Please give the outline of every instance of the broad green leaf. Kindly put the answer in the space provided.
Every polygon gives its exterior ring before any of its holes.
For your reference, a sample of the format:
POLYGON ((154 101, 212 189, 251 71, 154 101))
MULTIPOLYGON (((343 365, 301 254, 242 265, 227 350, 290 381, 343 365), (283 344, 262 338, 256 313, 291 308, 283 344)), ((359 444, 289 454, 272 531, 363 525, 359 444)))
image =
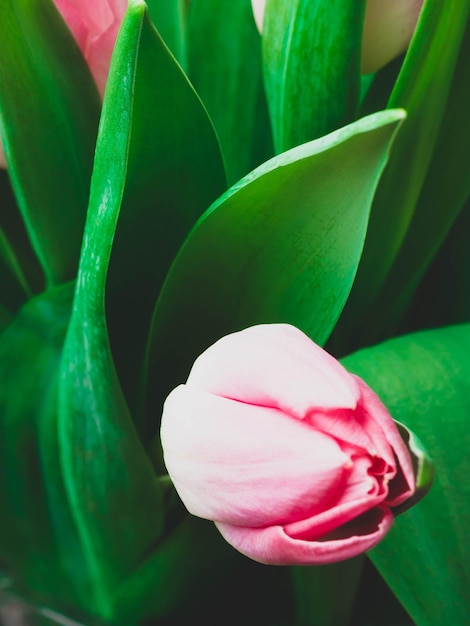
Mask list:
POLYGON ((352 121, 357 117, 360 85, 360 59, 365 0, 267 0, 263 29, 264 75, 276 149, 278 153, 321 136, 352 121))
POLYGON ((93 234, 99 248, 113 246, 107 283, 107 314, 112 350, 120 380, 125 382, 125 396, 133 406, 136 383, 146 342, 152 311, 161 285, 172 261, 187 234, 201 214, 227 188, 221 153, 213 127, 197 94, 150 22, 143 4, 132 3, 132 16, 121 36, 121 51, 117 54, 108 79, 108 87, 113 95, 106 99, 106 109, 101 127, 100 152, 93 174, 95 189, 94 205, 100 203, 98 193, 112 193, 113 203, 107 205, 108 221, 102 221, 93 234), (134 62, 129 66, 126 56, 134 62))
POLYGON ((55 284, 74 277, 77 266, 86 210, 100 104, 95 85, 80 51, 51 0, 2 0, 0 8, 0 134, 3 140, 10 175, 17 199, 31 242, 40 262, 48 284, 55 284))
POLYGON ((402 111, 389 111, 365 118, 328 136, 291 150, 265 163, 242 180, 216 201, 195 227, 180 251, 169 273, 155 310, 150 358, 149 383, 155 391, 150 410, 152 421, 160 413, 162 401, 171 388, 185 379, 195 358, 212 343, 223 335, 257 323, 288 322, 299 327, 320 344, 324 343, 332 329, 348 295, 361 252, 373 194, 398 125, 405 115, 402 111))
MULTIPOLYGON (((417 207, 428 174, 432 177, 433 171, 430 167, 435 150, 441 150, 445 147, 439 142, 441 126, 445 134, 443 123, 448 99, 470 11, 470 0, 426 0, 417 28, 388 104, 389 108, 402 107, 407 110, 407 120, 397 141, 389 163, 380 182, 374 202, 365 245, 355 284, 338 329, 341 337, 358 337, 357 329, 364 320, 364 314, 373 303, 404 241, 417 207)), ((409 243, 414 247, 421 237, 421 233, 409 243)), ((426 227, 434 229, 431 215, 426 227)), ((428 207, 423 205, 423 209, 428 216, 428 207)), ((428 193, 431 198, 434 193, 431 188, 428 193)), ((364 325, 366 329, 370 320, 366 319, 364 325)), ((443 224, 436 224, 437 231, 443 224)))
POLYGON ((87 583, 87 575, 65 493, 58 461, 56 392, 59 364, 72 301, 73 284, 67 284, 40 295, 28 302, 2 334, 0 340, 0 510, 0 559, 7 564, 16 582, 42 601, 52 602, 56 606, 80 605, 91 609, 93 602, 87 583))
POLYGON ((152 20, 165 43, 183 68, 186 68, 186 45, 185 32, 186 14, 187 10, 186 5, 186 0, 147 0, 146 3, 152 20))
POLYGON ((191 0, 188 27, 188 48, 189 76, 206 107, 213 121, 223 150, 229 181, 234 183, 255 167, 272 156, 272 139, 262 78, 261 51, 261 40, 255 25, 250 0, 234 0, 222 3, 218 0, 191 0))
POLYGON ((394 418, 409 426, 420 438, 431 456, 435 467, 435 480, 428 495, 417 505, 399 517, 385 540, 369 554, 388 584, 417 624, 423 624, 463 626, 468 623, 470 608, 470 550, 468 541, 470 486, 466 478, 470 472, 469 448, 470 438, 468 425, 470 410, 470 326, 466 324, 404 336, 356 353, 342 360, 345 367, 363 378, 381 398, 394 418))
POLYGON ((139 0, 131 0, 117 40, 104 102, 92 180, 89 210, 79 268, 73 311, 62 359, 59 401, 60 442, 65 483, 86 555, 92 588, 97 597, 100 617, 114 619, 114 597, 124 583, 130 578, 160 539, 163 528, 163 501, 156 475, 138 436, 115 370, 108 334, 105 312, 105 294, 108 279, 111 293, 122 281, 136 279, 139 270, 148 269, 160 275, 183 234, 201 207, 197 207, 220 183, 220 164, 215 139, 207 139, 208 120, 199 102, 148 20, 145 4, 139 0), (199 183, 199 177, 213 172, 214 180, 199 183), (107 274, 112 253, 114 265, 107 274), (204 149, 208 155, 204 162, 204 149))

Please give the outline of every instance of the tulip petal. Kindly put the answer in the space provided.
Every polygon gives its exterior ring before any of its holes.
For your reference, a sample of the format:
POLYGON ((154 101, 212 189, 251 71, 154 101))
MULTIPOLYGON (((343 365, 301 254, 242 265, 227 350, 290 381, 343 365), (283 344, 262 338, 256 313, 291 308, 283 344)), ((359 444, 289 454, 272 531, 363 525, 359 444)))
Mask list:
POLYGON ((393 523, 393 517, 389 510, 376 508, 361 517, 330 538, 326 537, 321 541, 305 541, 289 537, 281 526, 273 526, 265 528, 245 528, 223 523, 216 523, 217 527, 225 539, 236 549, 250 558, 261 563, 276 565, 316 565, 332 563, 353 557, 370 549, 383 539, 393 523))
MULTIPOLYGON (((367 415, 372 416, 370 421, 374 421, 381 429, 383 433, 383 442, 388 442, 393 450, 397 460, 397 474, 393 480, 389 485, 389 496, 386 501, 389 506, 396 506, 400 504, 410 497, 414 492, 416 488, 416 482, 410 454, 395 424, 388 411, 380 399, 364 381, 358 377, 354 376, 362 393, 362 403, 367 415)), ((369 432, 374 432, 371 423, 369 432)))
POLYGON ((332 438, 309 427, 307 423, 290 418, 276 409, 250 405, 244 403, 217 397, 186 386, 179 386, 169 395, 164 408, 161 434, 167 468, 178 493, 190 512, 201 517, 233 524, 252 526, 293 522, 319 513, 338 499, 338 493, 344 488, 352 468, 350 460, 332 438))
POLYGON ((84 56, 89 66, 101 95, 103 96, 108 74, 110 62, 118 31, 128 4, 127 0, 53 0, 72 33, 84 56))
POLYGON ((197 359, 191 371, 187 384, 217 395, 253 404, 277 408, 301 419, 315 407, 320 411, 330 408, 354 409, 360 397, 360 391, 355 381, 339 363, 298 329, 286 324, 265 324, 251 327, 243 331, 223 337, 197 359))
POLYGON ((364 456, 360 458, 353 459, 352 467, 347 482, 338 494, 337 502, 332 501, 328 508, 316 515, 285 526, 285 531, 291 538, 309 540, 318 540, 327 533, 331 533, 351 522, 383 502, 387 493, 386 487, 376 480, 371 472, 375 460, 370 457, 364 456))

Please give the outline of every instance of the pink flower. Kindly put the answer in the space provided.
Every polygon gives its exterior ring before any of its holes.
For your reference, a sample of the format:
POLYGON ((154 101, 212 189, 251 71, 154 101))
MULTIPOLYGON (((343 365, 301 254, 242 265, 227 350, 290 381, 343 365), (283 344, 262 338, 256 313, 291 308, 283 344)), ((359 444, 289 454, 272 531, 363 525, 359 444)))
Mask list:
MULTIPOLYGON (((405 51, 411 39, 423 4, 423 0, 368 0, 366 4, 366 11, 363 34, 361 72, 368 73, 376 71, 385 65, 405 51)), ((266 0, 252 0, 253 11, 258 30, 262 33, 262 27, 266 0)))
POLYGON ((108 74, 111 57, 119 28, 128 5, 128 0, 53 0, 78 44, 89 66, 101 95, 103 95, 108 74))
POLYGON ((323 564, 350 558, 371 548, 385 536, 393 521, 393 507, 400 505, 414 493, 415 481, 409 453, 390 415, 379 399, 362 380, 348 373, 338 362, 295 327, 274 324, 257 326, 225 337, 213 345, 196 360, 186 383, 172 391, 164 406, 161 434, 166 464, 169 474, 185 506, 194 515, 214 521, 225 539, 242 553, 259 562, 270 564, 323 564))
MULTIPOLYGON (((111 57, 119 28, 128 5, 128 0, 54 0, 57 8, 70 29, 88 64, 100 94, 103 96, 109 69, 111 57)), ((6 168, 5 156, 0 140, 0 168, 6 168)))

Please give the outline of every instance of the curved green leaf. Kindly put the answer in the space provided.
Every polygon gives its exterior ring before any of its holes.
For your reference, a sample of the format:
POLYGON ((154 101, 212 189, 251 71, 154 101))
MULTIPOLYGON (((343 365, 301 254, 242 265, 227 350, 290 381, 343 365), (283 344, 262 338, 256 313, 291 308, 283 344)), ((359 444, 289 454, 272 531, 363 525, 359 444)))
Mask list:
POLYGON ((264 75, 276 149, 278 153, 321 136, 354 120, 357 116, 360 86, 360 59, 365 0, 267 0, 263 29, 264 75))
POLYGON ((470 610, 470 550, 468 541, 470 486, 466 478, 470 472, 470 432, 468 426, 470 410, 470 328, 468 324, 408 335, 353 354, 342 361, 346 368, 362 377, 378 394, 394 418, 409 426, 420 438, 431 456, 435 467, 435 480, 429 494, 416 506, 398 518, 387 538, 369 554, 388 584, 418 625, 423 624, 465 626, 470 610))
POLYGON ((143 4, 131 3, 132 17, 126 21, 108 80, 108 88, 111 94, 105 101, 97 156, 93 173, 94 195, 90 206, 97 207, 106 194, 112 194, 112 202, 107 202, 105 219, 92 229, 101 257, 104 249, 112 248, 109 270, 106 281, 107 317, 112 349, 120 379, 126 383, 125 392, 127 400, 133 405, 136 385, 153 309, 159 290, 170 265, 185 237, 200 215, 227 187, 221 153, 213 127, 197 94, 151 23, 143 4))
POLYGON ((139 439, 116 373, 113 356, 117 353, 130 361, 129 371, 134 377, 138 368, 138 354, 129 359, 128 349, 135 341, 142 348, 151 307, 170 262, 185 235, 202 211, 225 187, 225 177, 220 152, 212 126, 196 94, 150 22, 144 2, 133 0, 124 19, 114 52, 102 114, 93 175, 88 220, 86 226, 73 313, 63 357, 60 391, 60 419, 63 468, 75 518, 86 551, 92 587, 98 599, 100 616, 108 618, 114 617, 114 595, 158 543, 163 526, 163 503, 156 476, 139 439), (113 355, 108 336, 108 319, 114 332, 113 355), (105 315, 105 291, 107 298, 107 310, 105 315))
POLYGON ((26 588, 39 599, 60 606, 78 605, 90 609, 94 603, 88 586, 87 573, 65 492, 58 460, 57 429, 57 379, 62 348, 72 304, 73 284, 66 284, 30 300, 2 334, 0 342, 0 507, 0 558, 7 563, 17 583, 26 588))
POLYGON ((269 161, 251 173, 215 202, 193 230, 180 251, 171 269, 159 298, 154 316, 149 375, 154 393, 149 415, 159 415, 162 401, 171 388, 185 379, 195 358, 214 341, 226 334, 257 323, 288 322, 298 326, 320 344, 327 339, 347 298, 361 253, 372 197, 398 125, 405 115, 402 111, 390 111, 368 117, 314 142, 300 146, 269 161))
MULTIPOLYGON (((19 283, 23 285, 25 293, 40 293, 44 286, 44 280, 41 269, 28 237, 21 214, 18 208, 10 181, 6 170, 0 170, 0 228, 3 232, 5 243, 9 251, 8 255, 13 261, 15 268, 14 272, 19 283)), ((9 296, 3 292, 2 297, 9 296)))
POLYGON ((147 0, 146 3, 152 20, 165 43, 183 68, 186 68, 186 40, 185 36, 186 22, 186 0, 147 0))
POLYGON ((273 152, 271 132, 262 78, 261 41, 253 19, 251 0, 234 0, 222 3, 218 0, 191 0, 188 24, 188 72, 213 121, 223 150, 229 180, 232 184, 271 156, 273 152))
MULTIPOLYGON (((368 316, 365 325, 367 335, 380 336, 384 329, 392 330, 401 318, 427 268, 449 231, 470 194, 470 180, 468 164, 468 155, 470 151, 470 126, 468 122, 468 111, 470 107, 470 65, 468 61, 470 53, 470 24, 468 22, 444 115, 428 170, 414 214, 401 249, 380 292, 380 296, 368 316)), ((440 298, 442 293, 438 293, 435 297, 440 298)))
POLYGON ((0 134, 3 139, 9 172, 18 202, 30 238, 49 285, 75 277, 85 218, 100 106, 99 97, 87 66, 76 44, 51 0, 2 0, 0 8, 0 134))
POLYGON ((0 275, 2 280, 1 284, 0 303, 13 313, 32 295, 17 258, 13 250, 11 245, 2 229, 0 227, 0 275))
MULTIPOLYGON (((407 119, 377 190, 363 254, 351 295, 338 328, 338 333, 348 345, 348 337, 358 338, 358 327, 362 332, 362 324, 366 334, 369 321, 364 315, 378 296, 381 287, 402 245, 415 212, 427 173, 431 176, 433 172, 429 169, 435 149, 441 150, 444 146, 438 144, 440 130, 446 110, 447 102, 470 11, 470 0, 426 0, 417 28, 388 104, 389 108, 402 107, 407 110, 407 119)), ((378 338, 369 334, 367 339, 374 341, 378 338)), ((380 315, 371 309, 371 315, 380 315)), ((356 347, 360 342, 352 342, 356 347)), ((430 190, 428 197, 434 193, 430 190)))

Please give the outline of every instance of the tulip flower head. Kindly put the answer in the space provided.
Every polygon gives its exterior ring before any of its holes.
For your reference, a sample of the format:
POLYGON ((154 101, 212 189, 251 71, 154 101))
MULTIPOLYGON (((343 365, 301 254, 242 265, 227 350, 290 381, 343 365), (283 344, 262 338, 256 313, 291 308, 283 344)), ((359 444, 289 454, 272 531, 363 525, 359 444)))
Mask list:
POLYGON ((392 524, 393 510, 412 496, 416 486, 410 455, 388 411, 371 389, 359 378, 348 373, 338 362, 295 327, 281 324, 256 326, 225 337, 213 345, 196 360, 186 383, 172 391, 164 406, 161 434, 166 466, 181 499, 191 514, 213 521, 227 541, 244 554, 259 562, 269 564, 314 564, 331 563, 352 557, 371 548, 385 536, 392 524))
MULTIPOLYGON (((376 71, 387 64, 406 50, 412 36, 423 4, 423 0, 367 0, 362 43, 361 68, 362 73, 370 73, 376 71)), ((253 13, 258 30, 262 32, 263 23, 266 0, 252 0, 253 13)))

